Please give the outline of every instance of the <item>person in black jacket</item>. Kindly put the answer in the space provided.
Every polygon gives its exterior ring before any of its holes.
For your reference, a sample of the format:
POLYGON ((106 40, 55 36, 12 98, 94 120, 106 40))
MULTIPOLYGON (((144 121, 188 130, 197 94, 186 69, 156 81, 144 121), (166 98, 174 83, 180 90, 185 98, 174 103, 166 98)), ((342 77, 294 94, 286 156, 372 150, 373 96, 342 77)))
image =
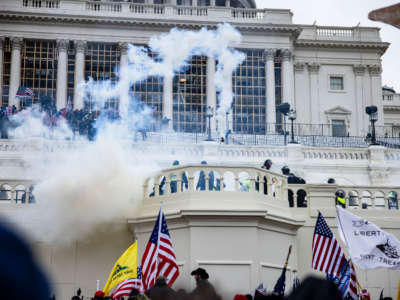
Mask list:
POLYGON ((162 276, 159 276, 156 280, 154 285, 144 293, 152 300, 175 300, 176 296, 176 292, 171 288, 167 285, 166 278, 162 276))

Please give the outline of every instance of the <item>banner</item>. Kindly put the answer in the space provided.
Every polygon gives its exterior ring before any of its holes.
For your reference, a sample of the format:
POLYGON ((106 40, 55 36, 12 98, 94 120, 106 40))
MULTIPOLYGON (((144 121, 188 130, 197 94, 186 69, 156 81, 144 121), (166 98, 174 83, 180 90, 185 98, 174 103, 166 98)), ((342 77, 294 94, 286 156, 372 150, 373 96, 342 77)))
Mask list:
POLYGON ((400 269, 400 242, 395 236, 382 230, 376 225, 353 214, 338 206, 336 206, 337 210, 337 220, 339 233, 343 241, 347 246, 352 262, 362 269, 386 268, 395 269, 400 269))
POLYGON ((114 266, 112 270, 104 287, 103 291, 107 297, 108 293, 109 295, 110 290, 116 286, 120 283, 128 279, 135 278, 137 277, 137 242, 135 242, 127 249, 117 261, 114 266))

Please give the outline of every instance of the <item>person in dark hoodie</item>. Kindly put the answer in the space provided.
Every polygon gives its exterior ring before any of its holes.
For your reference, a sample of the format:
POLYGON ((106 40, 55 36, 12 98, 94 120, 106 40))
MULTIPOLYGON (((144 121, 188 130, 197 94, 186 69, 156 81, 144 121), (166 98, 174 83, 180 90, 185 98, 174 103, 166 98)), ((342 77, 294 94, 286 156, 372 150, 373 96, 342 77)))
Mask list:
POLYGON ((152 300, 175 300, 176 296, 176 292, 171 288, 167 285, 166 278, 162 276, 159 276, 156 280, 154 285, 144 293, 152 300))

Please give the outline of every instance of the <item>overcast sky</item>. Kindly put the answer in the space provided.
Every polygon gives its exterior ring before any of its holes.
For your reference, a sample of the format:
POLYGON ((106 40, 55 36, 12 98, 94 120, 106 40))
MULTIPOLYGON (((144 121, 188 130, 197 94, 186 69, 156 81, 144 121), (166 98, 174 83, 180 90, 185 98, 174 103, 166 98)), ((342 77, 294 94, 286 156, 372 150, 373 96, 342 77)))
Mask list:
POLYGON ((382 78, 383 85, 387 85, 395 88, 396 92, 400 93, 400 30, 392 26, 379 22, 373 22, 368 19, 368 13, 373 10, 394 4, 399 2, 399 0, 281 0, 277 1, 269 0, 256 0, 258 8, 285 8, 290 9, 293 13, 293 22, 299 24, 312 24, 315 20, 317 25, 346 26, 356 26, 360 21, 360 26, 371 26, 381 28, 381 37, 382 41, 392 43, 382 58, 383 71, 382 78))

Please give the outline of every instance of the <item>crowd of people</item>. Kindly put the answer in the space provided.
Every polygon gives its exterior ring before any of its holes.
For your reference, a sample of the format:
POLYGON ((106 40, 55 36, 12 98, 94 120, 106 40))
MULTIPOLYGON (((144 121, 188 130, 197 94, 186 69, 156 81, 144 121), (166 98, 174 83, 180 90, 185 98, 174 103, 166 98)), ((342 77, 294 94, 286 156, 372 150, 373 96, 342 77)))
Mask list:
MULTIPOLYGON (((191 274, 194 278, 196 282, 196 286, 192 291, 188 292, 182 289, 175 290, 168 285, 166 279, 161 276, 157 278, 155 284, 142 294, 137 289, 133 289, 128 297, 121 297, 117 300, 223 300, 209 280, 209 276, 206 270, 201 268, 192 271, 191 274)), ((327 300, 342 300, 343 298, 335 283, 331 281, 312 277, 308 277, 298 285, 293 287, 290 294, 285 295, 282 293, 273 292, 268 294, 265 289, 257 288, 252 294, 246 293, 234 295, 233 300, 318 300, 322 299, 327 300)), ((95 294, 92 300, 116 300, 104 295, 100 289, 95 294)), ((370 295, 367 291, 366 293, 360 293, 360 300, 370 300, 370 295)), ((83 300, 83 297, 77 296, 73 296, 70 300, 83 300)), ((382 296, 380 300, 392 300, 392 298, 382 296)))
MULTIPOLYGON (((94 111, 86 109, 74 109, 67 107, 57 110, 56 106, 52 103, 43 105, 39 105, 39 111, 44 114, 43 121, 44 124, 51 129, 57 126, 62 118, 66 121, 74 135, 78 135, 87 136, 89 140, 93 140, 96 134, 95 122, 100 115, 100 111, 94 111)), ((9 139, 9 130, 18 126, 18 123, 13 120, 13 116, 29 107, 22 107, 19 109, 14 105, 12 106, 3 106, 0 110, 0 133, 2 139, 9 139)), ((106 118, 109 120, 115 120, 119 118, 119 115, 113 110, 106 110, 101 112, 102 117, 106 118)))

